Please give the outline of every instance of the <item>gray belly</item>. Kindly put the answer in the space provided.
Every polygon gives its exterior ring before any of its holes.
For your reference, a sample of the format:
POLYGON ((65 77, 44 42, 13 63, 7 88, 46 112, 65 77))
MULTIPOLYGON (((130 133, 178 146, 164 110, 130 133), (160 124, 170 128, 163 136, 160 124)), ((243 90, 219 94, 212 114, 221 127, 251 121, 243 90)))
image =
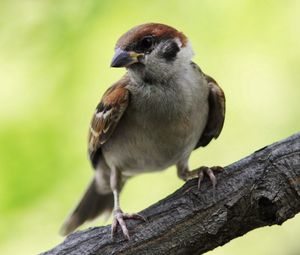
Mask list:
POLYGON ((208 112, 208 107, 206 100, 199 105, 196 104, 192 107, 197 107, 197 110, 191 109, 184 113, 178 109, 158 109, 148 108, 146 109, 141 106, 132 106, 128 108, 118 124, 112 136, 102 147, 103 155, 108 165, 121 170, 124 175, 130 176, 141 172, 162 170, 172 165, 177 163, 180 159, 188 157, 195 146, 205 126, 208 112))

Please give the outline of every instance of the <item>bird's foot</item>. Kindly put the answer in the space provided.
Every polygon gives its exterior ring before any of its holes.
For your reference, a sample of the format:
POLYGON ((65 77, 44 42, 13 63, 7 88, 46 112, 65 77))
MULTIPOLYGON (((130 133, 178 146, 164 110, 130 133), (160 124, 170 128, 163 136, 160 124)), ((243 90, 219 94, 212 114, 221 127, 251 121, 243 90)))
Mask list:
POLYGON ((203 166, 195 170, 198 171, 198 189, 200 189, 201 183, 204 178, 204 177, 206 174, 209 178, 213 186, 213 188, 214 190, 217 183, 217 179, 214 173, 215 172, 220 172, 224 170, 224 168, 220 166, 216 166, 210 167, 203 166))
POLYGON ((115 235, 119 224, 121 228, 123 233, 123 234, 127 240, 130 240, 130 237, 129 232, 126 225, 125 220, 130 219, 146 221, 146 218, 145 218, 139 214, 133 214, 123 213, 121 209, 115 209, 113 213, 113 221, 111 227, 111 235, 113 239, 115 235))
POLYGON ((223 171, 223 167, 219 166, 215 166, 211 167, 202 166, 194 170, 185 172, 182 178, 185 180, 193 179, 194 178, 198 178, 198 189, 200 189, 201 183, 203 180, 205 175, 207 175, 212 183, 214 189, 217 183, 217 180, 215 176, 214 172, 219 172, 223 171))

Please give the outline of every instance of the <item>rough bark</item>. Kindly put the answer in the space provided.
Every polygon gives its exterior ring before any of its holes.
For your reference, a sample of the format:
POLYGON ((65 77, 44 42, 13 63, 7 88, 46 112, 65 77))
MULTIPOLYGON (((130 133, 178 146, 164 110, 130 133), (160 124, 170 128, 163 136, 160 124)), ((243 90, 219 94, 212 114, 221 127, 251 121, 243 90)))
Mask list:
POLYGON ((281 224, 292 217, 300 211, 300 132, 286 139, 265 147, 255 152, 251 155, 226 167, 224 172, 218 174, 218 184, 214 193, 209 181, 204 181, 200 192, 197 188, 197 180, 189 181, 173 194, 144 210, 140 213, 148 218, 148 222, 128 221, 128 225, 132 240, 126 241, 119 230, 116 238, 112 240, 110 236, 110 226, 92 228, 72 234, 61 244, 44 254, 51 255, 78 254, 82 255, 101 254, 151 254, 201 254, 242 235, 253 229, 274 224, 281 224))

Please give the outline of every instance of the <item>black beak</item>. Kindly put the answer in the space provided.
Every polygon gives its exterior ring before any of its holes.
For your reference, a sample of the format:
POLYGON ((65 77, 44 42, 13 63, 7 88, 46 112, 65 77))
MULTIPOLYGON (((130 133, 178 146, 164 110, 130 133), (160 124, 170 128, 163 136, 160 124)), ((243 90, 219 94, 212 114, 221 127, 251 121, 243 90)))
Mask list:
POLYGON ((130 52, 122 50, 118 48, 117 48, 114 56, 111 63, 111 67, 126 67, 131 65, 131 64, 139 62, 139 57, 143 55, 143 54, 138 53, 131 51, 130 52))

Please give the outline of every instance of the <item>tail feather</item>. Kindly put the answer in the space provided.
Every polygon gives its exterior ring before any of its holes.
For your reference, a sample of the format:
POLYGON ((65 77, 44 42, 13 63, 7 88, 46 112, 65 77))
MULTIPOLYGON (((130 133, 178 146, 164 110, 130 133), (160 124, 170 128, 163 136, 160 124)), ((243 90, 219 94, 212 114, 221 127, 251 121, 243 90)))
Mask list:
POLYGON ((97 192, 96 185, 96 181, 94 178, 83 196, 81 200, 74 210, 64 223, 60 230, 60 234, 64 236, 69 234, 86 221, 91 220, 95 218, 102 213, 106 211, 112 211, 113 207, 113 193, 103 194, 97 192))

